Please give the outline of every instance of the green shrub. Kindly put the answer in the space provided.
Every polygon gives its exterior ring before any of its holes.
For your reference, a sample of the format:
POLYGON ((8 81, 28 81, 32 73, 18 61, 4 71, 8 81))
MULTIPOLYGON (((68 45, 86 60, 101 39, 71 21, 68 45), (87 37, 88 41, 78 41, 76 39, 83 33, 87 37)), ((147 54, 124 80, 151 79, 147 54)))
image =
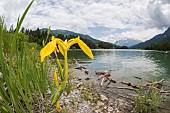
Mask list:
POLYGON ((159 91, 155 86, 154 84, 150 86, 148 90, 145 90, 141 84, 140 87, 137 91, 137 97, 135 99, 134 104, 134 108, 136 112, 141 113, 152 113, 159 112, 157 108, 158 108, 158 106, 162 103, 163 99, 163 98, 159 91))

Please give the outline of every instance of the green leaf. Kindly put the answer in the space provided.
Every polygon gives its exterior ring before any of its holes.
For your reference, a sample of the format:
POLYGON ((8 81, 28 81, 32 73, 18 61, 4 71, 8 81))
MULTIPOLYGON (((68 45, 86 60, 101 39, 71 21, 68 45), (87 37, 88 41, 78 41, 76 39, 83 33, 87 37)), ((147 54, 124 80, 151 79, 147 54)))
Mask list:
POLYGON ((52 98, 51 108, 58 100, 59 98, 59 90, 58 88, 52 98))
POLYGON ((17 24, 17 26, 15 32, 16 33, 18 33, 22 23, 29 9, 34 1, 35 0, 32 0, 32 1, 28 6, 24 12, 21 18, 17 24))
POLYGON ((63 82, 62 80, 60 87, 61 87, 60 91, 64 90, 66 87, 66 80, 64 80, 63 82))
POLYGON ((47 36, 49 36, 50 32, 50 25, 47 32, 47 36))
POLYGON ((58 72, 60 76, 61 80, 63 80, 64 79, 63 74, 63 70, 60 62, 58 58, 57 57, 56 61, 58 69, 58 72))

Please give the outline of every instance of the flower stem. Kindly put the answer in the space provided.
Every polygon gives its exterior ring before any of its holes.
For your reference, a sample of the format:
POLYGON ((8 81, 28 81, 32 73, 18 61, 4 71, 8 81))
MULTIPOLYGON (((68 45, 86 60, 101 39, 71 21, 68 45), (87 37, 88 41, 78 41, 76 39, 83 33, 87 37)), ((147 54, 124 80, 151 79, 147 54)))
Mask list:
POLYGON ((64 80, 66 80, 67 82, 68 78, 68 66, 67 55, 67 51, 64 51, 64 80))

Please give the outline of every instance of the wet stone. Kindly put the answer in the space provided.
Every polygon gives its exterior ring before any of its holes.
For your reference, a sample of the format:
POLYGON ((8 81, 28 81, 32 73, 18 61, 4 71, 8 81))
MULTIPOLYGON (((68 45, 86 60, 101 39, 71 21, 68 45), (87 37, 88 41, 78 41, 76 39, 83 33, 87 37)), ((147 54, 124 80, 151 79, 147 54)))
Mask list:
POLYGON ((101 100, 104 101, 108 101, 108 98, 105 96, 101 94, 100 97, 101 100))

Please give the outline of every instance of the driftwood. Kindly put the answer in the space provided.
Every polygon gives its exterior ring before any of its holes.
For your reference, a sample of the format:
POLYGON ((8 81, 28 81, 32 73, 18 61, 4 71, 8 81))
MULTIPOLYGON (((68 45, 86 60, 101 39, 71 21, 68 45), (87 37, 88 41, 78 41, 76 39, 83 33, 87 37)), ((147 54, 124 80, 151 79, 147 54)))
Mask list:
POLYGON ((111 76, 110 73, 110 71, 106 70, 104 71, 97 71, 99 72, 95 71, 96 76, 97 75, 98 75, 109 76, 107 77, 111 76))
MULTIPOLYGON (((141 87, 142 89, 147 91, 151 89, 149 88, 154 88, 158 91, 159 91, 160 94, 166 94, 164 95, 169 96, 170 94, 170 90, 164 90, 163 87, 164 89, 163 85, 164 86, 168 87, 167 86, 163 84, 165 80, 164 79, 160 79, 162 80, 156 81, 144 80, 147 82, 149 82, 145 84, 140 86, 141 85, 137 85, 130 82, 118 82, 120 83, 125 85, 128 87, 111 87, 114 88, 124 90, 128 90, 137 92, 141 87)), ((96 72, 96 74, 101 75, 99 78, 99 80, 101 79, 100 87, 101 86, 103 86, 104 82, 110 81, 109 82, 106 86, 107 86, 111 83, 117 83, 117 81, 116 81, 109 77, 111 76, 110 73, 108 73, 110 74, 106 73, 103 75, 102 76, 103 73, 96 72)), ((132 95, 130 95, 126 96, 128 95, 119 94, 115 92, 111 91, 111 93, 121 97, 132 101, 133 103, 134 101, 134 100, 137 95, 138 94, 132 95)), ((169 108, 165 108, 160 106, 156 106, 157 108, 166 110, 170 110, 169 108)), ((140 80, 143 80, 143 78, 137 77, 133 77, 138 79, 140 80)), ((146 106, 150 106, 149 103, 142 103, 145 104, 146 106)), ((103 92, 105 92, 104 90, 103 92)))
POLYGON ((124 89, 129 90, 136 91, 136 89, 127 87, 114 87, 112 88, 120 89, 124 89))
POLYGON ((110 73, 109 75, 107 74, 103 75, 98 78, 98 80, 102 79, 100 83, 100 86, 102 86, 104 82, 108 81, 109 79, 109 83, 105 86, 107 86, 111 83, 116 83, 116 81, 111 78, 110 77, 110 73), (105 81, 105 79, 106 79, 106 80, 105 81))
MULTIPOLYGON (((120 97, 124 98, 133 102, 134 100, 133 98, 127 97, 129 96, 133 97, 137 95, 130 95, 126 96, 113 92, 111 93, 114 94, 120 97)), ((162 106, 158 106, 156 107, 162 109, 166 110, 170 110, 170 108, 160 107, 162 106)), ((148 106, 150 105, 147 103, 143 103, 148 106)), ((108 93, 104 91, 102 91, 105 93, 108 93)))
MULTIPOLYGON (((146 80, 150 83, 146 83, 146 84, 142 86, 140 86, 144 88, 144 90, 148 90, 151 86, 155 88, 161 93, 165 93, 170 94, 170 91, 161 89, 163 85, 163 82, 166 80, 162 79, 161 80, 153 82, 153 81, 146 80)), ((118 83, 116 81, 111 78, 110 77, 110 73, 105 73, 105 74, 100 76, 98 79, 98 80, 102 79, 100 83, 100 86, 103 86, 104 82, 109 81, 106 86, 107 86, 111 83, 118 83)), ((139 85, 136 85, 130 82, 119 82, 121 83, 128 86, 129 87, 117 87, 117 89, 122 89, 133 90, 136 91, 134 90, 139 89, 139 85), (130 87, 132 88, 129 88, 130 87)), ((142 80, 142 78, 133 76, 136 78, 142 80)), ((99 74, 104 74, 100 72, 101 73, 97 72, 99 74)))
MULTIPOLYGON (((153 81, 143 79, 143 78, 135 76, 132 76, 137 79, 147 81, 145 82, 153 83, 153 81)), ((163 84, 164 80, 165 79, 160 79, 162 80, 158 81, 158 84, 162 83, 161 84, 162 86, 169 87, 170 89, 170 86, 163 84)))
POLYGON ((139 86, 137 85, 135 85, 130 82, 121 82, 121 83, 131 87, 137 89, 139 89, 139 86))

